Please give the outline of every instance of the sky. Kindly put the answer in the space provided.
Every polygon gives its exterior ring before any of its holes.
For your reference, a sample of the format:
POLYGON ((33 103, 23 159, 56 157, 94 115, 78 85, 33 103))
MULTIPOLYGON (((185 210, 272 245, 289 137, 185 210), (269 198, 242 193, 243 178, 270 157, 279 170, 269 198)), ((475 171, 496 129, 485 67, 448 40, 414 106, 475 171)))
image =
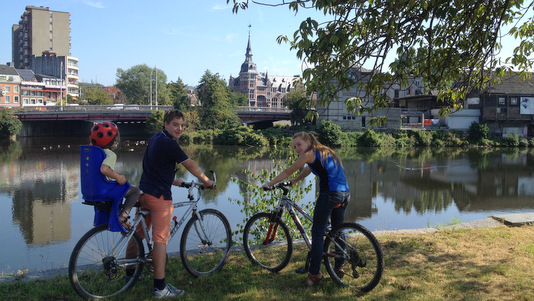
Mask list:
MULTIPOLYGON (((13 24, 17 24, 28 5, 49 7, 52 11, 70 12, 71 25, 71 55, 79 59, 79 76, 81 82, 98 83, 108 86, 115 85, 117 68, 126 70, 136 65, 145 64, 163 71, 167 77, 167 82, 176 82, 179 78, 187 85, 196 86, 206 70, 218 74, 227 81, 230 76, 238 77, 241 65, 244 61, 249 32, 250 30, 253 59, 259 71, 280 76, 302 75, 303 63, 296 56, 296 52, 286 43, 278 44, 275 39, 280 35, 292 36, 299 26, 301 21, 310 16, 321 19, 321 14, 310 10, 300 10, 297 15, 285 6, 271 7, 252 5, 247 10, 232 14, 232 4, 227 4, 225 0, 191 0, 187 1, 167 0, 144 1, 140 0, 35 0, 28 2, 21 0, 4 0, 1 5, 0 34, 0 65, 12 61, 11 46, 11 32, 13 24)), ((505 48, 516 44, 503 41, 505 48)), ((511 53, 511 49, 505 49, 502 53, 511 53)))
POLYGON ((187 85, 196 86, 206 70, 218 74, 227 81, 230 76, 238 77, 241 64, 245 61, 246 48, 250 29, 253 60, 260 72, 268 71, 269 75, 289 76, 301 74, 302 64, 288 44, 278 44, 275 39, 280 35, 292 36, 299 25, 307 16, 299 12, 297 16, 286 7, 264 7, 253 5, 247 10, 232 14, 232 5, 223 0, 195 0, 187 1, 165 0, 148 1, 134 0, 37 0, 29 1, 2 1, 2 15, 0 25, 0 65, 12 61, 11 34, 13 24, 17 24, 27 5, 48 7, 52 11, 70 12, 71 25, 71 55, 79 59, 79 77, 81 82, 99 83, 107 86, 115 84, 117 68, 126 70, 136 65, 145 64, 163 71, 167 77, 167 82, 176 82, 179 77, 187 85))

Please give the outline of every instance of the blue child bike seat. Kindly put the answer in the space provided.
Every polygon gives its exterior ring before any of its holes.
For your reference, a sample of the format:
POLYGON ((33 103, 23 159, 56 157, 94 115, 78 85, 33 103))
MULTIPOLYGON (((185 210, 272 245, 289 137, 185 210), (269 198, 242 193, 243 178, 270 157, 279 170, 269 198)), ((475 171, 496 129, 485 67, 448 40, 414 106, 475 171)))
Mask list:
POLYGON ((109 231, 117 231, 129 232, 121 226, 118 216, 119 208, 125 195, 130 188, 130 184, 127 182, 123 185, 118 184, 115 180, 109 180, 102 174, 100 170, 102 163, 106 156, 104 150, 98 146, 88 145, 80 145, 80 177, 82 198, 84 199, 84 204, 93 205, 95 211, 94 226, 98 226, 107 223, 109 231))

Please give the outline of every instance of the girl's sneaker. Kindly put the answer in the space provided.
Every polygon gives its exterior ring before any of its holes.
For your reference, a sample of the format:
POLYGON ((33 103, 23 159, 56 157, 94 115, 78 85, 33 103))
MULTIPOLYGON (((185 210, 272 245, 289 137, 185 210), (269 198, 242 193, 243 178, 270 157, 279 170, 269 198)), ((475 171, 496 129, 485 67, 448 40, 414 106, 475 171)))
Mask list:
POLYGON ((308 278, 306 282, 306 286, 310 287, 313 286, 322 279, 323 279, 323 276, 321 272, 320 272, 316 275, 314 275, 308 274, 308 278))

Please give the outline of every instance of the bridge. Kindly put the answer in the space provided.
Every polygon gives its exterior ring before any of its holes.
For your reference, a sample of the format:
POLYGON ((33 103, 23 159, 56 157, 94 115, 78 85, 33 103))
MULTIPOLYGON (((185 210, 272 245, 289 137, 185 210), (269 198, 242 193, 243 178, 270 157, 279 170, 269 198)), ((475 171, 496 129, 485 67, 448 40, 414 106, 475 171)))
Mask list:
MULTIPOLYGON (((121 130, 121 134, 126 135, 144 132, 144 126, 146 119, 153 110, 171 110, 172 106, 127 105, 126 105, 68 105, 64 106, 40 106, 19 108, 14 114, 17 118, 23 122, 23 128, 19 136, 48 136, 53 135, 62 136, 70 136, 74 132, 87 132, 94 122, 107 121, 113 121, 120 125, 121 130)), ((290 120, 290 111, 286 108, 279 109, 273 108, 265 108, 237 107, 237 113, 243 123, 252 124, 257 128, 264 128, 272 126, 273 121, 290 120)))
MULTIPOLYGON (((145 121, 153 110, 171 110, 172 106, 127 105, 101 106, 103 105, 67 105, 65 106, 52 106, 26 107, 18 109, 14 115, 23 122, 28 121, 46 121, 69 120, 99 121, 103 120, 124 121, 145 121)), ((286 108, 266 108, 244 107, 237 107, 237 113, 241 120, 246 123, 252 123, 260 121, 271 121, 290 120, 290 110, 286 108)))

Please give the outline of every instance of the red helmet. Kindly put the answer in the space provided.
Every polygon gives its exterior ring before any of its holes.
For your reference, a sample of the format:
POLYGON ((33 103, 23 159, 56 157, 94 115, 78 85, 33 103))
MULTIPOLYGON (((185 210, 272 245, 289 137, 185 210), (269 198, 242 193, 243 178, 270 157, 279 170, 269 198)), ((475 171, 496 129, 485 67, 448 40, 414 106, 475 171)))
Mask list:
POLYGON ((118 132, 118 127, 112 122, 102 122, 95 124, 91 130, 90 140, 92 145, 95 145, 103 148, 109 145, 114 139, 118 132))

